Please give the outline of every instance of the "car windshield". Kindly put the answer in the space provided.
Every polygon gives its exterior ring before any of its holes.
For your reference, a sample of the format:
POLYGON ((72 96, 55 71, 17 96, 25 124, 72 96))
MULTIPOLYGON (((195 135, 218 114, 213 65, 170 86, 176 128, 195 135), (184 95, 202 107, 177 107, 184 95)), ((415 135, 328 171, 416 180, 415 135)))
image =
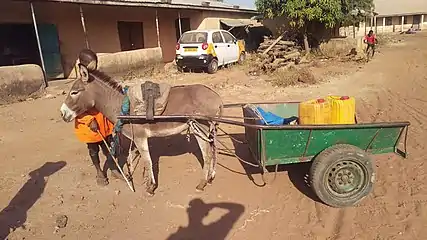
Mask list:
POLYGON ((179 43, 183 44, 200 43, 207 42, 207 36, 208 36, 206 32, 185 32, 181 37, 179 41, 179 43))

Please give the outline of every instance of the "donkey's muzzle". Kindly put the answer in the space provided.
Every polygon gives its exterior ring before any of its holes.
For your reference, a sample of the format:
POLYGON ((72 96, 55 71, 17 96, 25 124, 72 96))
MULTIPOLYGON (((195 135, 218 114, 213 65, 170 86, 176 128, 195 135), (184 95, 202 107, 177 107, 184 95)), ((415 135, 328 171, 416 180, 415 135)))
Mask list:
POLYGON ((65 103, 63 103, 60 109, 61 114, 61 118, 66 122, 71 122, 76 116, 77 115, 75 111, 71 110, 65 103))

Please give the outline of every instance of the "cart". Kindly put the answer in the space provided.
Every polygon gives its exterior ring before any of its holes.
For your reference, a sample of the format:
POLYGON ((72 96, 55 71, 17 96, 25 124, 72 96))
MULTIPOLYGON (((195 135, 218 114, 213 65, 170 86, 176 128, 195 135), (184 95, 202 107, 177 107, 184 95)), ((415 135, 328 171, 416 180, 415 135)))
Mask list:
MULTIPOLYGON (((310 185, 314 192, 323 203, 333 207, 346 207, 355 205, 364 199, 372 190, 375 178, 375 170, 372 160, 372 155, 394 153, 404 158, 408 157, 406 146, 409 122, 359 123, 353 124, 327 125, 266 125, 256 109, 258 107, 284 118, 298 116, 298 102, 276 102, 274 103, 241 103, 224 105, 224 108, 241 108, 243 112, 243 121, 230 120, 240 117, 220 116, 155 116, 153 120, 171 120, 176 121, 192 119, 199 120, 207 120, 244 127, 246 140, 257 165, 264 173, 267 166, 275 166, 277 171, 277 165, 312 162, 309 174, 310 185), (404 134, 404 140, 401 144, 401 139, 404 134), (403 144, 403 150, 399 147, 403 144)), ((137 116, 121 116, 117 118, 130 121, 145 119, 145 116, 137 116)))

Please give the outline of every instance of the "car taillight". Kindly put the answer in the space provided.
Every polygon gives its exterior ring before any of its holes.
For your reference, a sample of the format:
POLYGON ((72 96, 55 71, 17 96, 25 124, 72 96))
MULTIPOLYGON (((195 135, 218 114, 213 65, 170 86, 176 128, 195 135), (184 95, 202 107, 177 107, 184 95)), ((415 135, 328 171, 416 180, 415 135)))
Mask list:
POLYGON ((203 43, 202 45, 202 49, 205 50, 208 48, 208 44, 207 43, 203 43))
POLYGON ((179 50, 180 48, 180 44, 178 42, 176 45, 176 50, 179 50))

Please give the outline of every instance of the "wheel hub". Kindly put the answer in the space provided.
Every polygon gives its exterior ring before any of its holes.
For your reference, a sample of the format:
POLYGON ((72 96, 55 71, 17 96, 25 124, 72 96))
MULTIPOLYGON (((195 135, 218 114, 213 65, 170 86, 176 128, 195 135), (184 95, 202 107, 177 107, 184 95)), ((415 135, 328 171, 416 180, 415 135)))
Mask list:
POLYGON ((334 195, 340 196, 351 195, 360 191, 365 181, 365 175, 362 167, 358 164, 352 161, 342 161, 332 166, 328 172, 328 176, 327 179, 328 183, 328 187, 334 195))

